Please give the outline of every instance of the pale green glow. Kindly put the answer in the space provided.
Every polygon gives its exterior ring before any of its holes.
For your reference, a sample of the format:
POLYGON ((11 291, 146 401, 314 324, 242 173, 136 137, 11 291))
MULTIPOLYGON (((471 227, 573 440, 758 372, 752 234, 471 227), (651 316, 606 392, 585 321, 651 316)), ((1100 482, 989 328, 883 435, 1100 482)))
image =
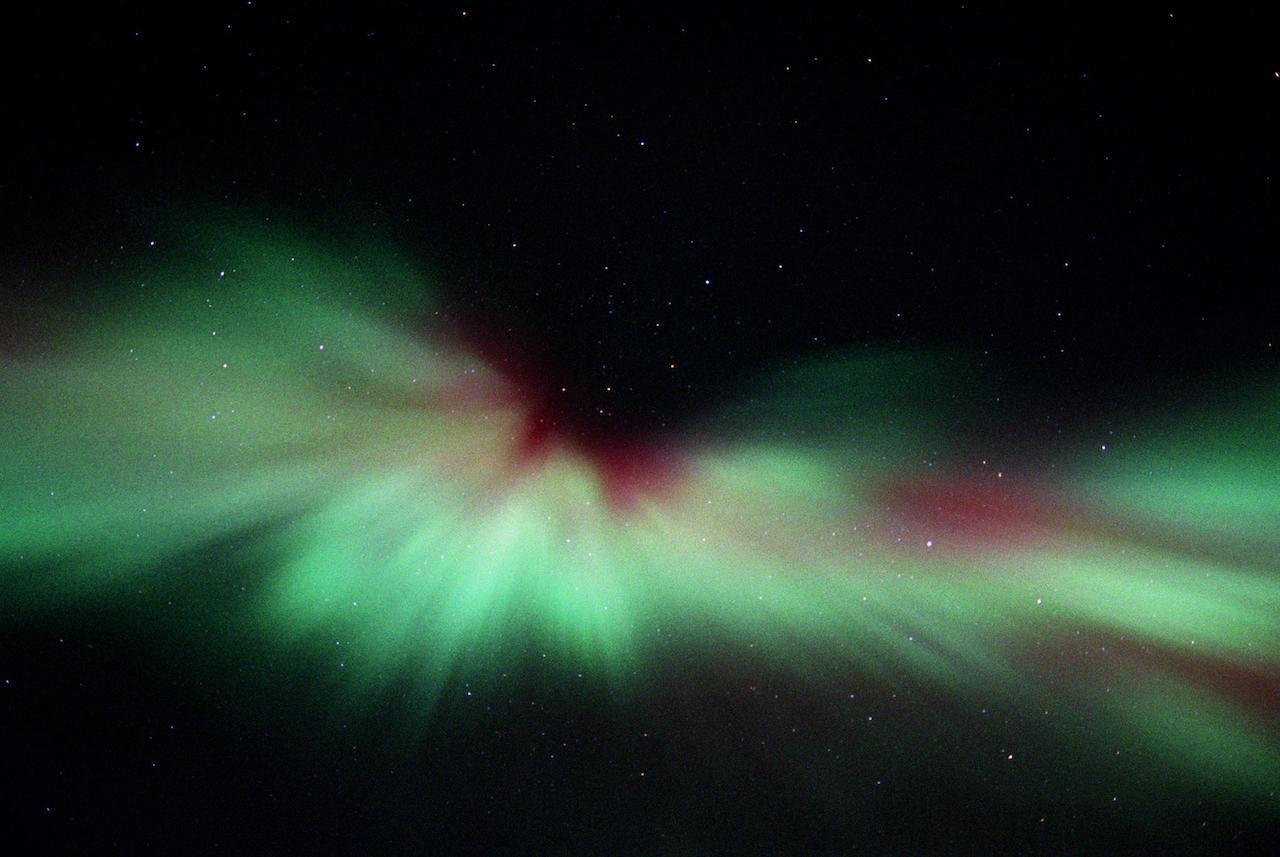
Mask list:
MULTIPOLYGON (((245 606, 231 613, 236 639, 288 653, 331 651, 358 699, 412 673, 429 696, 449 675, 500 671, 511 651, 540 653, 623 686, 636 683, 672 639, 753 650, 817 681, 836 672, 909 678, 963 697, 1000 687, 1032 708, 1061 691, 1037 651, 1073 637, 1122 638, 1192 659, 1210 656, 1249 664, 1274 677, 1280 664, 1280 481, 1274 395, 1228 417, 1162 430, 1094 468, 1081 466, 1071 499, 1089 513, 1047 534, 960 551, 886 510, 877 488, 886 480, 926 478, 958 462, 949 441, 976 417, 955 406, 969 384, 946 357, 882 354, 806 362, 771 375, 693 432, 675 491, 643 493, 623 509, 611 504, 593 461, 564 444, 532 464, 518 454, 523 415, 500 376, 429 330, 433 314, 420 276, 391 256, 338 254, 313 242, 228 231, 145 267, 124 299, 79 309, 51 325, 60 335, 49 347, 7 360, 0 378, 0 498, 7 516, 0 552, 31 609, 134 592, 183 557, 185 568, 244 569, 245 606), (50 571, 32 584, 28 569, 50 571)), ((1178 769, 1255 794, 1277 786, 1280 762, 1261 713, 1220 698, 1158 661, 1119 667, 1141 675, 1116 694, 1096 695, 1083 683, 1076 701, 1099 707, 1178 769), (1161 726, 1185 718, 1197 726, 1184 742, 1161 726)))

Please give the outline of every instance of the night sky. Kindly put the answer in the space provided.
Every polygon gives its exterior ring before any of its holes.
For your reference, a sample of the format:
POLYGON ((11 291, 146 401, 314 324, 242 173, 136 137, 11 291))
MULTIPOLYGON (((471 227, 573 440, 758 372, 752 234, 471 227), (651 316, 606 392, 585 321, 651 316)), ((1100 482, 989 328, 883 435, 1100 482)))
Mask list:
POLYGON ((1280 824, 1280 253, 1277 242, 1278 16, 1202 7, 1000 10, 978 5, 834 12, 793 4, 755 12, 605 5, 286 4, 254 2, 9 10, 0 36, 5 128, 0 161, 0 509, 0 740, 5 838, 21 853, 696 854, 1258 853, 1280 824))

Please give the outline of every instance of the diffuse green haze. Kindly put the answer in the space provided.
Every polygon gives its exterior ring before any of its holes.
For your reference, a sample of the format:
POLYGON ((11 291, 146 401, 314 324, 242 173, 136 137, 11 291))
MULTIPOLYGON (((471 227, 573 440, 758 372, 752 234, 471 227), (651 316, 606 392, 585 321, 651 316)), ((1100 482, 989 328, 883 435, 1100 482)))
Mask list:
POLYGON ((0 378, 0 496, 7 522, 0 545, 12 592, 32 608, 108 598, 148 585, 178 556, 232 550, 234 560, 264 571, 244 609, 227 615, 246 645, 272 645, 292 654, 342 647, 341 665, 357 694, 374 695, 398 676, 414 675, 429 696, 452 674, 503 669, 504 652, 538 650, 624 687, 674 639, 753 650, 817 681, 838 671, 912 679, 958 697, 999 686, 1031 710, 1066 691, 1109 714, 1119 740, 1142 742, 1172 766, 1236 791, 1264 795, 1280 781, 1274 710, 1214 683, 1215 665, 1227 664, 1274 694, 1280 658, 1278 396, 1267 393, 1231 416, 1165 428, 1096 468, 1083 466, 1052 515, 1030 527, 1016 508, 997 539, 970 515, 939 528, 886 500, 885 484, 917 481, 937 508, 948 504, 954 489, 931 487, 937 474, 973 465, 950 442, 978 419, 963 403, 972 384, 945 355, 872 355, 809 361, 763 378, 733 406, 691 431, 673 490, 640 492, 624 507, 610 501, 607 474, 573 444, 557 443, 534 462, 520 452, 526 413, 501 376, 430 328, 434 310, 420 275, 392 254, 342 253, 315 241, 226 229, 162 255, 158 249, 110 300, 53 323, 50 346, 9 355, 0 378), (1082 671, 1044 652, 1084 645, 1109 654, 1103 672, 1082 671))

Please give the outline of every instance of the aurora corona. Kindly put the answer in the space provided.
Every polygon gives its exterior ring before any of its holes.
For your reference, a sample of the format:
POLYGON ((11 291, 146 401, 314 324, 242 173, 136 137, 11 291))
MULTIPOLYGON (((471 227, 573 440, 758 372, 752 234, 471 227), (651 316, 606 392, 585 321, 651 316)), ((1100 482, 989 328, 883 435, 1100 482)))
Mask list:
POLYGON ((641 447, 600 449, 546 427, 530 393, 455 335, 419 273, 392 254, 346 253, 272 229, 161 241, 97 306, 64 306, 13 334, 0 377, 0 493, 7 523, 0 540, 6 599, 28 611, 113 600, 158 587, 185 594, 189 611, 223 597, 175 575, 181 558, 216 553, 242 577, 233 607, 215 614, 237 640, 296 654, 340 645, 353 699, 374 695, 395 676, 411 675, 427 699, 451 676, 504 669, 511 652, 535 650, 625 689, 677 639, 692 649, 747 647, 805 678, 830 674, 903 675, 952 697, 999 685, 1030 712, 1057 698, 1105 715, 1112 737, 1145 745, 1179 775, 1209 780, 1235 794, 1262 795, 1280 785, 1275 709, 1280 666, 1280 384, 1256 380, 1236 399, 1195 414, 1156 415, 1101 456, 1087 443, 1049 469, 984 462, 974 380, 958 375, 948 354, 835 354, 763 373, 736 401, 641 447), (1064 639, 1110 652, 1083 667, 1052 654, 1064 639))

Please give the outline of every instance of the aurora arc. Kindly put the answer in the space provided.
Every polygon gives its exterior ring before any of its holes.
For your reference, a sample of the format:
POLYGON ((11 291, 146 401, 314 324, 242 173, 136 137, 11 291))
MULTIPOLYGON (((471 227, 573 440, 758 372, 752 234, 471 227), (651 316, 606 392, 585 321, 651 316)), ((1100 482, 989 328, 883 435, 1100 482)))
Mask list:
MULTIPOLYGON (((764 374, 738 398, 621 466, 554 434, 530 448, 531 410, 526 394, 447 331, 420 273, 392 253, 349 253, 281 231, 219 228, 202 237, 163 242, 98 301, 58 307, 15 334, 0 376, 0 492, 7 522, 0 543, 8 600, 27 610, 122 599, 163 582, 176 557, 212 551, 262 572, 221 621, 247 641, 297 653, 340 644, 358 698, 408 673, 431 695, 453 674, 501 669, 510 651, 540 650, 625 688, 673 641, 751 649, 806 678, 833 674, 904 675, 954 697, 996 684, 1035 709, 1057 695, 1106 711, 1123 741, 1143 742, 1174 770, 1252 796, 1280 785, 1276 706, 1280 667, 1280 383, 1253 383, 1237 403, 1192 416, 1174 413, 1099 458, 1082 450, 1049 481, 979 466, 965 436, 981 435, 981 417, 949 355, 884 352, 813 358, 764 374), (1064 641, 1111 650, 1085 670, 1052 654, 1064 641)), ((198 581, 169 582, 198 606, 198 581)))

